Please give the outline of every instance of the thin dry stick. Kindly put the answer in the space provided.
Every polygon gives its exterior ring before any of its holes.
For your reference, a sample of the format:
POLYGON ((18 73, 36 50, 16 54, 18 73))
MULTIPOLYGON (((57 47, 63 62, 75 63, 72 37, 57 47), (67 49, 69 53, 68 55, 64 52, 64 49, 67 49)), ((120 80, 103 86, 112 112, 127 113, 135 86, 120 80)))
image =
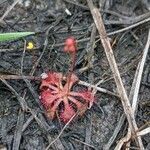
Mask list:
POLYGON ((138 99, 138 95, 141 83, 142 77, 143 72, 145 63, 149 48, 150 44, 150 29, 149 29, 147 42, 145 46, 144 51, 140 65, 139 70, 139 72, 137 78, 136 87, 135 85, 136 88, 134 90, 132 103, 132 107, 134 114, 137 108, 138 99))
POLYGON ((71 137, 72 139, 76 141, 85 145, 86 146, 95 150, 97 150, 97 148, 92 145, 82 141, 71 137))
MULTIPOLYGON (((137 87, 135 88, 134 89, 132 95, 133 95, 132 98, 132 108, 134 112, 134 116, 135 114, 137 109, 138 99, 138 95, 140 87, 142 76, 143 71, 144 67, 144 66, 148 52, 150 44, 150 29, 149 29, 147 42, 145 46, 144 51, 141 62, 139 64, 138 68, 138 72, 136 80, 136 83, 134 87, 137 87)), ((124 138, 120 140, 115 149, 116 150, 117 150, 121 149, 122 145, 126 142, 131 138, 131 133, 129 132, 131 132, 128 128, 128 132, 127 134, 125 138, 124 136, 124 138)))
MULTIPOLYGON (((100 36, 101 42, 104 48, 107 58, 115 80, 119 94, 121 98, 122 103, 124 110, 125 113, 129 124, 129 126, 132 132, 132 134, 135 134, 136 136, 136 132, 138 129, 134 116, 133 111, 130 104, 129 100, 127 96, 126 91, 123 85, 123 83, 121 79, 119 71, 116 63, 115 58, 113 54, 113 50, 112 50, 110 42, 107 36, 107 35, 104 24, 102 20, 102 19, 101 15, 99 11, 93 4, 92 0, 87 0, 88 5, 90 9, 92 15, 97 28, 100 36)), ((142 141, 140 138, 136 138, 139 146, 141 150, 143 150, 143 146, 142 141)))
MULTIPOLYGON (((121 114, 123 115, 121 116, 119 121, 115 129, 113 134, 106 145, 104 146, 104 150, 109 150, 111 146, 114 142, 117 136, 120 131, 122 126, 123 126, 125 119, 126 119, 125 114, 121 114)), ((140 62, 139 63, 135 73, 134 78, 130 92, 129 97, 129 101, 131 102, 133 98, 133 93, 135 86, 136 88, 136 83, 139 70, 140 62)))
POLYGON ((26 104, 26 101, 21 97, 20 96, 15 90, 13 87, 8 84, 6 80, 0 77, 0 80, 13 92, 17 98, 20 104, 23 111, 27 110, 28 108, 26 104))
MULTIPOLYGON (((137 88, 134 88, 133 95, 132 103, 132 107, 134 114, 135 115, 136 115, 136 111, 138 106, 138 96, 141 83, 143 71, 144 70, 144 66, 148 52, 150 44, 150 29, 149 29, 147 42, 145 47, 144 50, 143 56, 139 66, 139 71, 137 77, 136 85, 134 86, 137 88)), ((130 143, 129 144, 130 146, 130 143)))
POLYGON ((119 132, 120 131, 123 124, 125 120, 125 115, 123 115, 125 114, 121 115, 120 120, 119 120, 117 125, 114 131, 112 136, 111 137, 108 141, 106 145, 104 145, 103 150, 110 150, 110 149, 116 138, 119 132))
POLYGON ((67 127, 77 114, 74 114, 69 121, 68 121, 60 132, 58 136, 49 144, 45 150, 48 150, 52 144, 54 144, 60 137, 64 131, 67 127))
POLYGON ((7 8, 7 10, 6 11, 0 19, 0 23, 3 23, 4 18, 9 14, 9 13, 15 6, 20 0, 15 0, 11 6, 7 8))
MULTIPOLYGON (((107 34, 108 36, 117 34, 131 29, 143 24, 149 22, 150 21, 150 17, 149 17, 145 19, 136 23, 121 29, 111 32, 107 34)), ((77 43, 89 41, 90 39, 90 37, 86 38, 80 40, 77 40, 77 43)), ((55 44, 54 47, 59 47, 64 45, 64 43, 57 43, 59 44, 55 44)), ((99 38, 99 36, 96 36, 96 38, 99 38)))
POLYGON ((25 79, 23 78, 30 80, 39 80, 42 78, 34 76, 29 76, 15 75, 10 75, 0 74, 0 78, 7 80, 16 80, 25 79))
POLYGON ((100 87, 98 87, 95 85, 93 85, 84 81, 79 80, 78 84, 83 85, 87 87, 90 87, 100 92, 108 94, 119 98, 121 97, 119 95, 108 90, 100 87))
POLYGON ((32 122, 34 118, 32 114, 24 124, 22 128, 22 132, 23 132, 27 129, 28 125, 32 122))
MULTIPOLYGON (((122 147, 124 143, 129 141, 131 137, 131 132, 130 128, 128 128, 128 132, 126 133, 128 133, 125 137, 120 140, 115 148, 115 150, 120 150, 122 147)), ((135 90, 137 78, 139 70, 140 63, 139 63, 136 70, 134 78, 130 92, 129 98, 130 102, 133 98, 134 88, 135 90)), ((121 127, 123 124, 125 120, 125 118, 124 113, 122 116, 124 117, 121 123, 120 128, 121 130, 121 127)), ((120 130, 116 131, 119 133, 120 130)), ((129 143, 127 143, 128 145, 129 147, 129 143)))
POLYGON ((147 134, 150 133, 150 127, 145 128, 147 129, 143 129, 143 130, 138 132, 137 135, 138 136, 142 136, 147 134))
POLYGON ((19 112, 18 119, 16 126, 16 128, 14 134, 13 143, 12 150, 19 150, 20 144, 21 144, 22 130, 24 119, 24 112, 20 110, 19 112))
MULTIPOLYGON (((15 75, 1 75, 0 73, 0 77, 1 79, 10 80, 18 80, 22 79, 35 80, 41 80, 41 78, 39 77, 33 76, 29 76, 15 75)), ((87 87, 91 87, 95 89, 100 92, 108 94, 116 97, 120 98, 118 94, 117 96, 117 94, 110 91, 106 89, 99 87, 96 86, 98 85, 93 85, 91 84, 80 80, 78 83, 78 84, 83 85, 87 87)))
MULTIPOLYGON (((117 126, 114 131, 113 135, 112 136, 109 140, 107 144, 104 146, 104 150, 109 150, 114 141, 121 129, 121 128, 123 125, 126 118, 125 119, 125 114, 121 114, 123 115, 121 116, 117 126)), ((132 85, 129 96, 129 100, 131 101, 133 97, 133 92, 136 84, 137 76, 137 75, 139 71, 139 64, 136 70, 136 71, 132 85)), ((127 141, 129 141, 129 137, 130 139, 129 135, 127 141)), ((121 149, 122 145, 120 145, 120 147, 121 149)), ((119 148, 115 149, 118 150, 119 148)), ((123 144, 123 140, 122 143, 123 144)))

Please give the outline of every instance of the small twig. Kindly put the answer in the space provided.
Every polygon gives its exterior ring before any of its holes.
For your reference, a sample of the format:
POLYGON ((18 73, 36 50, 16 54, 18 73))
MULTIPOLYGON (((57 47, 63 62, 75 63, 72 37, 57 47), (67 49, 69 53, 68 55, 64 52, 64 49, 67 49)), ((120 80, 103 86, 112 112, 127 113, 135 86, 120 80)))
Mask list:
POLYGON ((73 4, 84 9, 84 10, 88 10, 90 9, 86 6, 82 4, 75 2, 71 0, 64 0, 64 1, 69 3, 72 4, 73 4))
POLYGON ((22 128, 22 132, 24 132, 29 125, 33 120, 34 118, 32 114, 24 124, 22 128))
POLYGON ((140 63, 139 70, 137 78, 136 87, 135 85, 136 89, 135 87, 133 94, 132 107, 134 114, 137 109, 138 99, 138 95, 141 83, 142 77, 143 72, 145 63, 149 48, 150 44, 150 29, 149 29, 147 42, 145 46, 142 58, 140 63))
MULTIPOLYGON (((54 27, 52 26, 53 27, 50 26, 46 33, 46 38, 45 39, 44 46, 43 50, 41 54, 33 66, 31 71, 30 74, 33 75, 35 71, 43 56, 47 48, 48 42, 48 37, 49 31, 52 30, 50 29, 54 27)), ((53 48, 53 45, 52 46, 53 48)))
POLYGON ((143 129, 143 130, 138 132, 137 135, 138 136, 142 136, 147 134, 150 133, 150 127, 149 127, 145 129, 143 129))
MULTIPOLYGON (((143 24, 149 22, 150 21, 150 17, 149 17, 145 19, 136 23, 121 29, 111 32, 107 34, 108 36, 117 34, 131 29, 143 24)), ((77 43, 84 42, 86 42, 90 40, 90 37, 86 38, 80 40, 77 40, 77 43)), ((64 45, 64 43, 57 43, 59 44, 55 44, 54 47, 59 47, 64 45)), ((98 38, 99 38, 99 34, 98 36, 95 37, 98 38)))
POLYGON ((73 138, 72 139, 83 144, 87 147, 89 147, 95 150, 99 150, 97 148, 87 143, 77 139, 73 138))
POLYGON ((122 29, 121 29, 108 33, 108 35, 112 35, 126 31, 136 27, 140 25, 150 21, 150 17, 149 17, 145 19, 136 23, 122 29))
MULTIPOLYGON (((127 147, 130 147, 130 143, 126 143, 129 142, 130 142, 131 137, 131 133, 129 129, 128 131, 128 134, 123 138, 121 139, 117 145, 114 150, 120 150, 122 147, 123 143, 125 143, 129 146, 127 147)), ((139 137, 140 135, 140 137, 150 133, 150 127, 146 127, 148 128, 142 130, 138 132, 137 131, 136 137, 139 137)), ((135 137, 136 136, 132 136, 133 140, 135 137)))
POLYGON ((19 150, 19 147, 21 140, 22 131, 24 119, 24 111, 23 113, 20 109, 18 119, 15 131, 14 136, 13 144, 12 149, 13 150, 19 150))
POLYGON ((85 135, 85 142, 83 143, 84 145, 84 150, 89 150, 89 148, 88 148, 91 142, 92 130, 92 126, 93 116, 91 112, 88 116, 90 117, 88 122, 86 119, 86 125, 85 126, 86 130, 85 135), (84 144, 85 143, 87 144, 84 144), (87 146, 88 146, 88 147, 87 148, 87 146))
POLYGON ((78 83, 78 84, 83 85, 88 87, 92 87, 92 88, 97 90, 97 91, 111 95, 119 98, 121 97, 117 94, 103 88, 95 86, 96 85, 91 85, 91 84, 80 80, 78 83))
POLYGON ((141 47, 145 46, 143 44, 137 35, 132 31, 130 31, 131 34, 135 39, 141 47))
POLYGON ((15 0, 10 7, 8 7, 6 11, 0 19, 0 23, 4 23, 3 19, 4 21, 4 19, 10 12, 20 0, 15 0))
POLYGON ((123 124, 125 120, 125 115, 123 114, 120 118, 120 119, 113 133, 113 134, 107 143, 104 147, 103 150, 110 150, 110 149, 116 138, 119 132, 120 131, 123 124))
POLYGON ((39 100, 39 97, 37 93, 34 89, 31 83, 30 82, 30 81, 23 77, 24 82, 25 82, 28 87, 28 88, 32 95, 34 99, 38 105, 41 110, 43 109, 43 108, 39 100))
POLYGON ((34 76, 29 76, 15 75, 8 75, 0 74, 0 78, 2 79, 9 80, 22 80, 24 78, 30 80, 39 80, 42 78, 34 76))
POLYGON ((108 25, 106 24, 121 24, 125 25, 126 23, 126 25, 131 24, 133 24, 141 21, 145 19, 150 17, 150 12, 147 12, 147 13, 134 17, 127 17, 126 19, 116 20, 106 20, 105 19, 104 24, 108 25))
POLYGON ((51 128, 47 128, 50 126, 45 122, 44 122, 40 119, 39 119, 37 115, 38 115, 37 111, 38 113, 38 110, 35 111, 28 107, 29 112, 31 113, 37 123, 40 127, 44 133, 48 135, 49 133, 49 129, 51 128))
MULTIPOLYGON (((92 15, 97 28, 100 36, 101 42, 104 48, 109 64, 114 76, 115 81, 117 86, 118 92, 121 98, 122 103, 124 110, 125 113, 129 124, 129 126, 132 132, 132 134, 135 134, 136 136, 136 130, 138 130, 134 116, 127 94, 122 82, 121 78, 115 58, 113 54, 113 50, 112 50, 110 42, 106 32, 105 28, 101 15, 99 11, 93 4, 92 0, 87 0, 88 5, 90 9, 92 15)), ((138 146, 143 150, 143 147, 142 140, 141 140, 138 138, 137 137, 138 146)))
POLYGON ((70 123, 74 118, 76 115, 75 113, 71 118, 65 125, 56 138, 47 146, 45 150, 48 150, 52 144, 54 144, 60 137, 64 131, 70 123))
MULTIPOLYGON (((115 128, 114 132, 112 136, 109 140, 107 144, 105 146, 104 150, 108 150, 110 148, 114 141, 120 131, 122 126, 123 126, 124 123, 126 118, 124 113, 123 115, 122 113, 122 116, 121 116, 116 128, 115 128)), ((132 85, 129 96, 129 100, 131 101, 133 96, 133 91, 135 87, 137 78, 138 71, 139 69, 139 64, 136 70, 136 71, 132 85)), ((124 140, 121 140, 123 141, 118 143, 119 147, 117 145, 116 150, 117 150, 122 147, 123 143, 124 140)), ((129 139, 129 135, 127 139, 126 137, 127 142, 129 139)))
POLYGON ((94 54, 94 50, 96 35, 96 30, 97 32, 95 24, 91 25, 94 26, 92 28, 91 35, 89 43, 87 43, 86 52, 87 53, 85 57, 85 58, 87 61, 87 66, 85 66, 85 67, 80 69, 79 72, 83 72, 91 68, 93 68, 94 54))
POLYGON ((25 101, 16 91, 12 86, 8 84, 6 80, 0 77, 0 80, 13 92, 17 98, 21 106, 24 111, 27 110, 28 107, 27 106, 25 101))

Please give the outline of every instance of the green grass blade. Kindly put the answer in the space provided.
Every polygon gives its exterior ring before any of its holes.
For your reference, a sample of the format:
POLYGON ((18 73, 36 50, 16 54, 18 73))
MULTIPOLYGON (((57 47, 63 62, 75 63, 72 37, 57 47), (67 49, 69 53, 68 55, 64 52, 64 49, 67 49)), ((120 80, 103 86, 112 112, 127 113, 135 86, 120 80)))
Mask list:
POLYGON ((13 33, 4 33, 0 34, 0 42, 9 41, 13 40, 17 40, 18 39, 26 36, 36 34, 33 32, 15 32, 13 33))

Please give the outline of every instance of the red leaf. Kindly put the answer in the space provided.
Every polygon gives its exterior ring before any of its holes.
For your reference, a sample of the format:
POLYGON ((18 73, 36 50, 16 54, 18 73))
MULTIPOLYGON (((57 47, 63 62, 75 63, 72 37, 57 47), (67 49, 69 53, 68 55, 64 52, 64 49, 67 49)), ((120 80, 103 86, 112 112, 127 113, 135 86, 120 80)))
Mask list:
POLYGON ((72 108, 73 107, 68 105, 64 107, 64 109, 60 114, 60 119, 65 123, 67 123, 73 116, 73 114, 74 116, 76 112, 74 112, 76 111, 72 108))

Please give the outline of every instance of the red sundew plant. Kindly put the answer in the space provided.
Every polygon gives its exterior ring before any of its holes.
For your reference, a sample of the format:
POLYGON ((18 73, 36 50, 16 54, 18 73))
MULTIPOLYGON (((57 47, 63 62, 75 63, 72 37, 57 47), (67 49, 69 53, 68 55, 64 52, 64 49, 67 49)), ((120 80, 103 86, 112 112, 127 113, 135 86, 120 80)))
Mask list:
POLYGON ((63 77, 62 73, 57 72, 53 72, 43 73, 42 76, 42 80, 40 88, 41 92, 40 97, 41 102, 45 108, 46 109, 46 113, 49 118, 53 119, 56 117, 56 113, 64 123, 67 123, 77 112, 80 117, 88 108, 89 108, 93 105, 94 97, 94 96, 91 91, 86 90, 82 91, 73 91, 72 88, 78 81, 79 80, 78 78, 73 72, 75 64, 75 60, 76 56, 77 48, 76 40, 72 37, 69 38, 65 40, 64 52, 66 52, 70 53, 72 61, 68 74, 67 73, 66 77, 67 78, 63 77))

